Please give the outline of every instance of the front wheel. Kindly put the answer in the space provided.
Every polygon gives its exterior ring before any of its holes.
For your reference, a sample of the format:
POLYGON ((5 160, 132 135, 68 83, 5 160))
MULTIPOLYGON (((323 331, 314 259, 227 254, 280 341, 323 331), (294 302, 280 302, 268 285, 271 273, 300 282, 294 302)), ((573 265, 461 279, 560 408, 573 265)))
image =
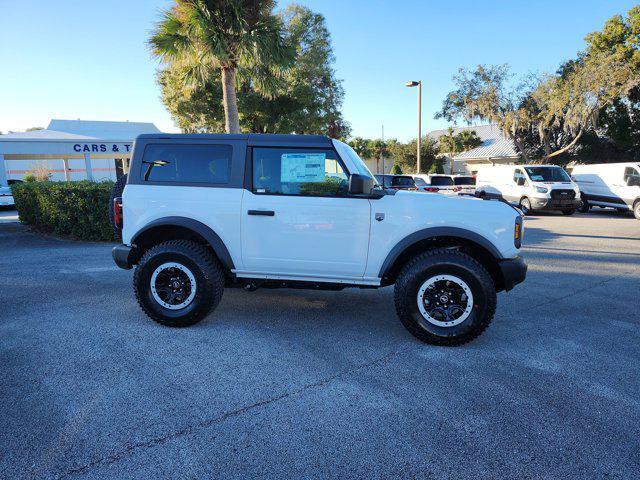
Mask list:
POLYGON ((471 257, 458 251, 446 249, 436 249, 415 257, 403 268, 396 282, 394 295, 396 311, 402 323, 410 333, 423 342, 438 345, 454 346, 464 344, 478 337, 489 325, 495 312, 496 304, 496 290, 492 279, 484 267, 471 257))
POLYGON ((640 199, 636 201, 633 208, 634 217, 638 220, 640 220, 640 199))
POLYGON ((525 197, 521 199, 520 203, 520 207, 524 215, 528 215, 532 213, 532 209, 530 200, 525 197))
POLYGON ((579 212, 582 213, 587 213, 589 212, 591 207, 587 200, 585 199, 583 199, 578 209, 579 212))
POLYGON ((216 258, 203 246, 195 242, 184 240, 173 240, 158 244, 144 254, 135 270, 133 280, 135 294, 139 304, 145 313, 158 323, 172 327, 184 327, 193 325, 203 319, 221 301, 224 285, 224 274, 216 258))
POLYGON ((568 216, 572 215, 574 214, 576 210, 574 209, 564 209, 566 210, 562 210, 562 214, 568 216))

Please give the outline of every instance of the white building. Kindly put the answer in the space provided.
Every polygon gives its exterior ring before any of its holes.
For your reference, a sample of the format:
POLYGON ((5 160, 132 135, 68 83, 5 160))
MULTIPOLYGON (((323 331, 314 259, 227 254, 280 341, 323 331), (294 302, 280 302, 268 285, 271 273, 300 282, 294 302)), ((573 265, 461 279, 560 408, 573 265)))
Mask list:
MULTIPOLYGON (((478 126, 459 127, 453 129, 454 134, 467 130, 475 131, 478 136, 483 142, 481 145, 473 149, 454 156, 454 173, 467 174, 475 175, 482 167, 498 164, 511 164, 521 159, 512 141, 504 136, 498 126, 494 125, 482 125, 478 126)), ((449 134, 448 128, 427 133, 429 137, 437 141, 440 136, 449 134)), ((450 158, 447 157, 444 166, 444 173, 450 173, 450 158)))
POLYGON ((133 141, 140 133, 160 133, 153 123, 68 120, 57 120, 53 119, 46 129, 0 135, 0 186, 11 180, 22 180, 24 176, 37 170, 49 173, 51 180, 115 180, 118 174, 127 169, 133 145, 133 141))

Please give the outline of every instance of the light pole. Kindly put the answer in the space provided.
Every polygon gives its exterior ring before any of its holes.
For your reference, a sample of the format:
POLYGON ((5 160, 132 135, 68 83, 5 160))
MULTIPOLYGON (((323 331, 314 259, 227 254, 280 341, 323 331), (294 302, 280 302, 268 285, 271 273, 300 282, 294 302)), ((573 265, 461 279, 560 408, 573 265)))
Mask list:
POLYGON ((408 87, 418 87, 418 126, 417 149, 417 171, 416 173, 420 174, 421 160, 421 85, 422 87, 421 81, 411 81, 404 84, 408 87))

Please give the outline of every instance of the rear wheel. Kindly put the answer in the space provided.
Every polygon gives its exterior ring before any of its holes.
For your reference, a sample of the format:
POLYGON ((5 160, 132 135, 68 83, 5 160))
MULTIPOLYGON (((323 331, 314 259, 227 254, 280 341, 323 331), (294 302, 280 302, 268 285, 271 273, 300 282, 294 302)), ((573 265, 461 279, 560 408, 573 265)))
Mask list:
POLYGON ((574 214, 576 210, 574 209, 564 209, 566 210, 562 210, 562 214, 565 215, 569 216, 574 214))
POLYGON ((194 242, 185 240, 172 240, 156 245, 143 255, 134 273, 133 281, 135 294, 139 304, 145 313, 156 322, 173 327, 185 327, 195 324, 205 317, 221 301, 224 285, 224 274, 216 258, 203 246, 194 242))
POLYGON ((479 336, 490 324, 496 308, 496 295, 495 286, 492 279, 482 265, 467 255, 457 251, 448 249, 436 249, 418 256, 411 260, 402 270, 396 282, 394 295, 396 311, 402 323, 409 332, 421 341, 432 344, 452 346, 464 344, 479 336))
POLYGON ((520 207, 522 211, 525 215, 531 214, 532 213, 532 209, 530 200, 526 197, 525 197, 521 199, 520 203, 520 207))

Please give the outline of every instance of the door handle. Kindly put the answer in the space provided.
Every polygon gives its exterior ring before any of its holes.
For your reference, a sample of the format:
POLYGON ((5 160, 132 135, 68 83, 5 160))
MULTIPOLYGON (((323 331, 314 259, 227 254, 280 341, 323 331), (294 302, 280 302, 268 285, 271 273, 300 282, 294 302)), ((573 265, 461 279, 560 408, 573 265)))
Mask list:
POLYGON ((267 216, 274 216, 275 212, 271 210, 248 210, 248 215, 267 216))

